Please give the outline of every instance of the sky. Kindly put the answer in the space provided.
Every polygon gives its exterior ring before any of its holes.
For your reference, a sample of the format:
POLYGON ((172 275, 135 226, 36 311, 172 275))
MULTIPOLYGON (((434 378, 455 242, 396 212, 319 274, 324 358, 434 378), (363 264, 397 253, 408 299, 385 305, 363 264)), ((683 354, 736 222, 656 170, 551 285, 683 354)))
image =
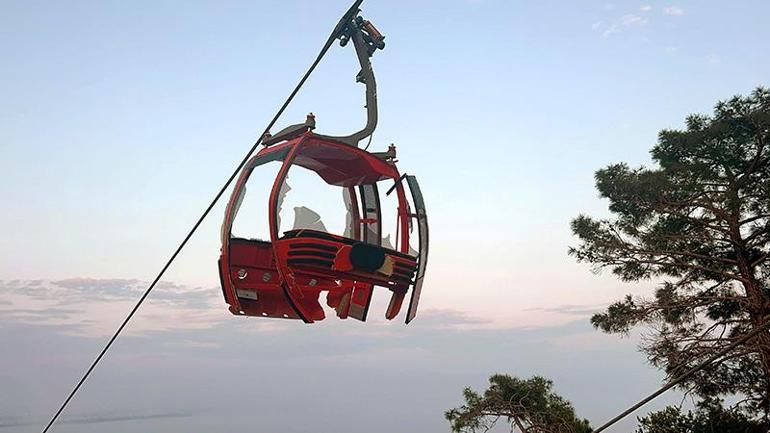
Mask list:
MULTIPOLYGON (((313 325, 229 317, 221 298, 216 267, 224 202, 216 206, 119 343, 75 401, 59 431, 145 431, 229 431, 243 424, 256 431, 385 431, 448 431, 442 412, 460 403, 463 386, 483 387, 489 374, 547 375, 584 416, 599 425, 663 380, 636 350, 639 334, 623 339, 592 330, 587 317, 625 294, 648 295, 654 283, 622 284, 607 273, 598 275, 566 254, 575 243, 568 222, 579 214, 610 215, 592 185, 594 171, 611 163, 650 164, 649 152, 662 128, 681 128, 688 113, 709 113, 715 102, 769 83, 770 61, 764 54, 770 5, 762 1, 590 2, 458 0, 408 2, 368 0, 363 12, 386 36, 386 49, 375 55, 380 117, 371 149, 397 144, 400 169, 419 177, 431 225, 431 254, 418 319, 409 326, 383 320, 387 294, 379 293, 368 324, 329 320, 313 325)), ((49 2, 0 0, 0 258, 0 389, 0 433, 34 430, 66 393, 147 282, 151 280, 265 126, 313 58, 347 4, 334 1, 229 2, 49 2)), ((363 87, 353 82, 358 69, 352 49, 334 46, 275 128, 302 121, 308 112, 315 113, 319 133, 342 135, 364 124, 363 87)), ((654 404, 680 401, 674 393, 654 404)))

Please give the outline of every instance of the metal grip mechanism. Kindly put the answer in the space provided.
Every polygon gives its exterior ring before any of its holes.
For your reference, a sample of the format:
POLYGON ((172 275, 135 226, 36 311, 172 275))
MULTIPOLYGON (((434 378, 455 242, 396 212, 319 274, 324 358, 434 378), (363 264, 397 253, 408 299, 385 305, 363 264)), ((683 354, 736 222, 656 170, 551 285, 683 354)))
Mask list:
POLYGON ((367 46, 368 54, 370 56, 378 49, 384 49, 385 45, 384 40, 385 37, 379 31, 370 21, 364 19, 360 16, 356 16, 353 20, 342 28, 338 37, 340 40, 340 46, 345 47, 352 36, 352 32, 360 31, 367 46))

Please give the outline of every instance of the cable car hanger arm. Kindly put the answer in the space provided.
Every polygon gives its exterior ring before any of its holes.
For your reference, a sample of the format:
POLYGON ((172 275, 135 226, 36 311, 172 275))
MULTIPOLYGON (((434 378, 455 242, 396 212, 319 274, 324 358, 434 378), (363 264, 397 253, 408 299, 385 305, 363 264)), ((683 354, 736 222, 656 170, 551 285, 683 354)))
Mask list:
POLYGON ((378 115, 376 82, 370 58, 377 49, 385 49, 384 37, 374 26, 370 21, 364 20, 361 16, 357 16, 343 31, 340 37, 340 45, 344 46, 352 39, 361 69, 356 78, 356 82, 363 82, 366 88, 365 93, 366 98, 367 122, 364 128, 357 132, 347 136, 337 137, 329 137, 357 147, 360 141, 370 136, 377 126, 378 115))
MULTIPOLYGON (((378 119, 378 112, 376 82, 370 58, 377 49, 385 49, 384 37, 371 22, 358 15, 358 9, 355 14, 344 16, 337 27, 337 37, 340 41, 340 45, 344 47, 352 40, 361 69, 356 76, 356 81, 365 84, 365 94, 367 114, 367 122, 363 129, 346 136, 330 136, 317 134, 319 137, 339 141, 352 146, 358 147, 359 142, 370 136, 376 128, 378 119)), ((293 139, 306 132, 316 128, 315 119, 311 112, 304 123, 291 125, 283 129, 274 135, 267 135, 263 141, 264 146, 269 146, 287 140, 293 139)))

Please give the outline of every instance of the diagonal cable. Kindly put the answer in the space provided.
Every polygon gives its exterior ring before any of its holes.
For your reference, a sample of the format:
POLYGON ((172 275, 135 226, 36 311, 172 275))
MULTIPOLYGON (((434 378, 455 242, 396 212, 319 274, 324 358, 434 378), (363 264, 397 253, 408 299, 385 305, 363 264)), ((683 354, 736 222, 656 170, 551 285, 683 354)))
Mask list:
POLYGON ((52 426, 92 372, 154 288, 208 215, 212 209, 261 143, 263 138, 276 122, 315 69, 331 46, 339 33, 358 11, 359 7, 363 0, 356 0, 343 16, 321 49, 317 57, 308 69, 259 137, 198 219, 151 283, 84 374, 45 427, 42 432, 47 433, 52 426))
POLYGON ((593 433, 599 433, 605 430, 614 424, 632 413, 644 405, 680 383, 698 371, 710 365, 739 346, 747 342, 761 333, 770 330, 770 319, 763 325, 756 328, 751 332, 745 335, 703 361, 680 375, 676 377, 660 388, 615 417, 593 431, 593 433))

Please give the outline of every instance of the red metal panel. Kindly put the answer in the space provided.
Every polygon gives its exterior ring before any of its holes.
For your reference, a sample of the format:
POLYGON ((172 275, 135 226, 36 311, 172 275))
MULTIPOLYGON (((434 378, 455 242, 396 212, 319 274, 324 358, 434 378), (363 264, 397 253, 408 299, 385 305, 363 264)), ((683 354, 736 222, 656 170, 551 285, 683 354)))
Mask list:
MULTIPOLYGON (((396 184, 399 207, 399 231, 403 234, 396 251, 383 248, 387 264, 375 271, 358 269, 351 265, 349 254, 351 245, 361 241, 312 230, 291 231, 279 238, 277 223, 277 203, 283 181, 293 163, 315 171, 328 183, 350 188, 356 215, 359 207, 353 187, 388 179, 399 180, 399 174, 394 164, 385 161, 363 150, 332 140, 319 138, 308 132, 293 140, 263 149, 249 161, 240 176, 226 209, 222 232, 222 251, 220 259, 220 269, 224 296, 233 314, 301 319, 308 323, 325 318, 319 300, 320 292, 327 291, 327 302, 341 318, 351 317, 365 321, 375 284, 389 289, 394 293, 385 316, 392 320, 398 313, 410 285, 419 291, 415 279, 420 277, 417 264, 424 264, 424 260, 409 255, 406 237, 409 215, 404 189, 400 184, 396 184), (230 232, 234 216, 237 211, 239 196, 252 170, 259 165, 276 159, 284 161, 271 189, 269 204, 270 242, 231 238, 230 232)), ((411 301, 416 309, 414 293, 411 301)), ((407 320, 414 316, 411 310, 407 320)))

